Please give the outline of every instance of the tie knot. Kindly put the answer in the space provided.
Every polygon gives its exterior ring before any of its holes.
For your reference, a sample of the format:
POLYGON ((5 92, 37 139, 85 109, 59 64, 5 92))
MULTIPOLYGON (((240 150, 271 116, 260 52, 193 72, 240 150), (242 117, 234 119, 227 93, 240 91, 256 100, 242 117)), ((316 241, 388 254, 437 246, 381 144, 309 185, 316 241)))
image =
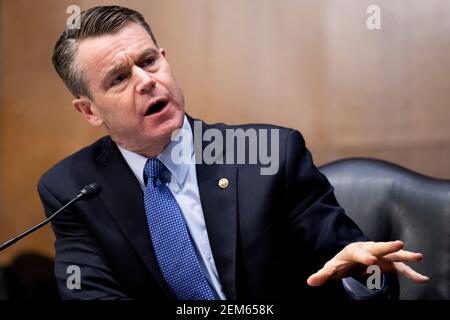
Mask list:
POLYGON ((164 165, 160 160, 156 158, 151 158, 153 159, 148 159, 144 168, 144 175, 147 179, 152 178, 162 178, 163 174, 166 169, 164 165))

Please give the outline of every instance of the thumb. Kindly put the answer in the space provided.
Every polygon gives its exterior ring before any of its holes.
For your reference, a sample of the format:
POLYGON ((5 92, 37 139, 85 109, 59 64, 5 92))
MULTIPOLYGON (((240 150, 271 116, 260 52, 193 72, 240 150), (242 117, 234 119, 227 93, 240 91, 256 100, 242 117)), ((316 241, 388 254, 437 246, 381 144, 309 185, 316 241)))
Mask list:
POLYGON ((322 270, 319 271, 311 275, 307 280, 307 284, 312 287, 316 287, 321 286, 333 275, 328 273, 322 269, 322 270))

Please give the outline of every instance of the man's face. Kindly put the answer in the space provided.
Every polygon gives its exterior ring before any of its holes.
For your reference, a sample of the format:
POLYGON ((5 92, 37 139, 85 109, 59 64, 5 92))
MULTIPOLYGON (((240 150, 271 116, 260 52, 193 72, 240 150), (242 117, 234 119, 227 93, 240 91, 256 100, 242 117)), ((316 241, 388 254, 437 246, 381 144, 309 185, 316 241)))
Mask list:
POLYGON ((91 94, 91 98, 81 97, 73 101, 74 106, 80 111, 91 124, 97 126, 105 125, 110 135, 118 144, 127 149, 151 157, 155 156, 160 153, 170 140, 171 133, 182 126, 184 115, 184 98, 167 61, 163 49, 158 49, 144 28, 134 23, 128 23, 121 31, 115 34, 87 38, 80 41, 75 61, 80 68, 91 94))

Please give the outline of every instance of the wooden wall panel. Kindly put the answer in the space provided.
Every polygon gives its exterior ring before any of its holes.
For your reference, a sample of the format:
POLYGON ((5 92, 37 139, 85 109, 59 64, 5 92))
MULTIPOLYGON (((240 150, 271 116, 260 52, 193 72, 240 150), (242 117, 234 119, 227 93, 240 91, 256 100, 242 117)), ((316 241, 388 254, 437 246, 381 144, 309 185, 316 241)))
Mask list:
MULTIPOLYGON (((167 49, 168 58, 186 95, 186 108, 189 113, 211 122, 269 122, 299 129, 304 134, 318 164, 349 156, 370 156, 392 161, 423 173, 450 179, 450 75, 450 2, 445 0, 380 0, 376 1, 328 0, 197 0, 131 1, 2 0, 1 12, 0 196, 0 241, 8 238, 43 218, 35 186, 41 174, 59 160, 101 136, 105 132, 90 127, 70 106, 71 97, 53 70, 50 59, 53 46, 65 23, 67 5, 78 4, 84 9, 96 4, 116 3, 137 9, 145 15, 155 31, 160 45, 167 49), (382 29, 374 31, 366 29, 366 7, 371 4, 380 5, 382 29)), ((0 255, 1 264, 22 250, 37 250, 49 254, 53 253, 53 235, 48 227, 0 255)))

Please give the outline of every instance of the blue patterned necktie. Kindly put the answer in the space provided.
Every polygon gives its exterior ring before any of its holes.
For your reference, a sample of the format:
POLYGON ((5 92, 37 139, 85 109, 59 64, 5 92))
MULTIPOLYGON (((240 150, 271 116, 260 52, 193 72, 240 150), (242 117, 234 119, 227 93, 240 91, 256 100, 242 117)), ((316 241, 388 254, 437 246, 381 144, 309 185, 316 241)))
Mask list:
POLYGON ((152 242, 158 264, 162 274, 172 293, 178 300, 213 300, 214 296, 207 280, 200 266, 180 208, 173 195, 168 187, 163 180, 163 174, 167 169, 162 162, 155 158, 147 160, 144 170, 144 176, 148 180, 144 191, 144 204, 152 242))

